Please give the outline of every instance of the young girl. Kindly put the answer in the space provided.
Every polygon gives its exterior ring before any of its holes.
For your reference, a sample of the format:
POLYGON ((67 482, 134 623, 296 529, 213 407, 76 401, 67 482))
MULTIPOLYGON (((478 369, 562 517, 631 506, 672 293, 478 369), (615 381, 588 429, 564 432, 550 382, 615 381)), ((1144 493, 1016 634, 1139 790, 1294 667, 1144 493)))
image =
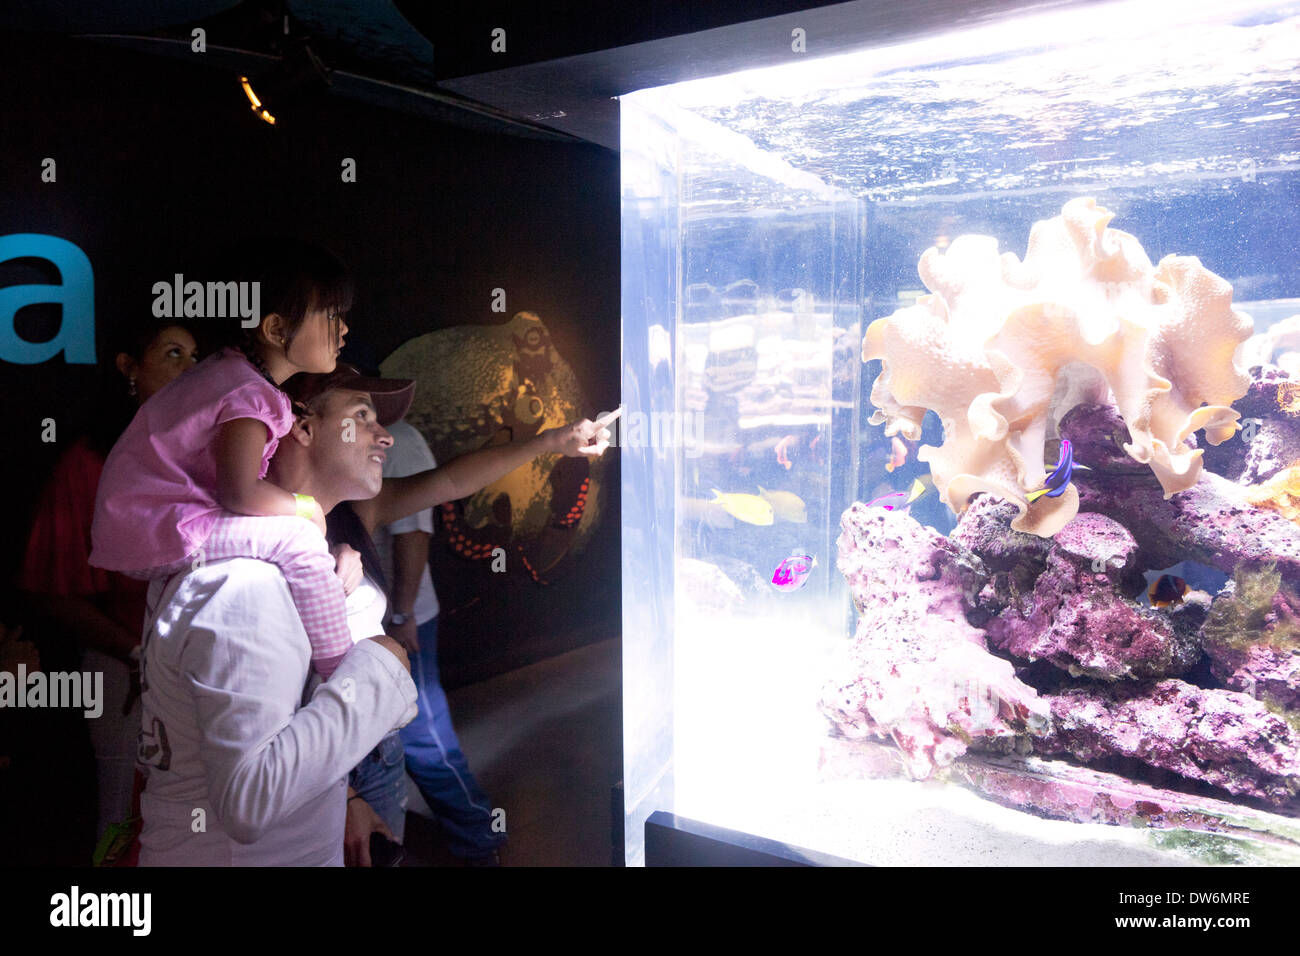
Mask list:
POLYGON ((90 564, 142 578, 160 578, 221 558, 252 557, 274 562, 283 572, 311 644, 313 666, 327 679, 352 644, 346 623, 345 596, 324 541, 325 517, 313 497, 283 489, 264 479, 272 453, 294 423, 294 408, 279 385, 298 371, 333 372, 347 327, 341 316, 352 304, 352 285, 344 267, 328 253, 304 243, 282 242, 250 250, 254 264, 241 272, 259 283, 262 316, 257 327, 246 329, 240 346, 219 351, 146 401, 107 457, 96 497, 90 564))

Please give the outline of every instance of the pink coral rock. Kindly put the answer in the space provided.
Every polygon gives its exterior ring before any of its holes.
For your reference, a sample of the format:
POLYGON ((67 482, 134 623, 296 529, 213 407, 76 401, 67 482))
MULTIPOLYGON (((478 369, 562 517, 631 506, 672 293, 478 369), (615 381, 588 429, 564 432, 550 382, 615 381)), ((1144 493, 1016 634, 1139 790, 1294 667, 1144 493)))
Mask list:
POLYGON ((1053 728, 1033 743, 1035 751, 1042 754, 1067 754, 1085 763, 1111 756, 1126 757, 1222 788, 1233 794, 1259 798, 1276 805, 1292 803, 1300 789, 1300 737, 1283 718, 1270 712, 1264 704, 1238 692, 1198 688, 1173 677, 1152 684, 1124 681, 1108 685, 1072 689, 1050 697, 1053 728))
POLYGON ((1100 514, 1086 513, 1078 515, 1056 535, 1043 572, 1038 576, 1032 592, 1009 606, 985 627, 991 644, 1021 659, 1049 661, 1073 675, 1109 679, 1176 675, 1187 671, 1201 655, 1194 631, 1175 628, 1166 614, 1140 606, 1117 591, 1113 578, 1129 565, 1137 549, 1132 536, 1118 523, 1100 514))
POLYGON ((892 738, 903 754, 910 774, 919 780, 963 754, 974 740, 1011 742, 1043 729, 1048 711, 1034 690, 1017 680, 1011 664, 988 653, 982 632, 966 622, 965 611, 984 581, 979 559, 907 515, 856 503, 842 515, 838 567, 848 580, 860 616, 845 676, 829 682, 823 692, 821 708, 844 736, 892 738))

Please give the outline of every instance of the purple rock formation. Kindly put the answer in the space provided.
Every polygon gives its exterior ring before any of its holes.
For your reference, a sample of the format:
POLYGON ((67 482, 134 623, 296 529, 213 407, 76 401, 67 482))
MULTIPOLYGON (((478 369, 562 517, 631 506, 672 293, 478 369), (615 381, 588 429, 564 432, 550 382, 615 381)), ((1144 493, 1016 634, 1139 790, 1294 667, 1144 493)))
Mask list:
POLYGON ((1042 730, 1046 709, 1034 690, 1019 682, 1010 663, 988 654, 982 632, 967 623, 965 613, 984 581, 980 561, 950 540, 901 513, 855 503, 842 515, 837 565, 848 581, 860 614, 844 677, 831 680, 823 690, 821 708, 844 736, 892 738, 904 756, 909 773, 919 780, 963 754, 972 741, 1014 738, 1042 730))
POLYGON ((1143 608, 1123 596, 1116 586, 1126 568, 1131 568, 1137 544, 1122 526, 1101 514, 1080 513, 1055 536, 1043 573, 1037 578, 1032 593, 1009 606, 985 627, 992 646, 1027 660, 1046 659, 1076 677, 1083 675, 1108 679, 1131 677, 1160 677, 1184 673, 1200 658, 1200 647, 1194 633, 1176 630, 1162 612, 1143 608))
POLYGON ((1074 409, 1062 422, 1062 433, 1079 447, 1093 449, 1099 457, 1086 458, 1082 451, 1076 452, 1076 461, 1092 466, 1092 471, 1074 473, 1074 482, 1079 491, 1081 512, 1101 512, 1122 524, 1140 545, 1139 562, 1146 567, 1166 567, 1188 559, 1231 573, 1241 565, 1256 567, 1275 562, 1285 581, 1300 585, 1300 528, 1278 513, 1248 506, 1241 497, 1241 489, 1226 479, 1205 470, 1196 485, 1165 500, 1154 475, 1108 471, 1110 459, 1100 454, 1113 434, 1118 417, 1114 410, 1091 405, 1074 409))
POLYGON ((1235 795, 1256 797, 1277 805, 1291 803, 1300 789, 1300 737, 1283 718, 1272 713, 1261 703, 1239 692, 1201 689, 1177 679, 1166 679, 1153 684, 1124 681, 1109 685, 1074 689, 1049 697, 1054 727, 1033 743, 1039 754, 1068 754, 1085 763, 1116 754, 1217 786, 1235 795))

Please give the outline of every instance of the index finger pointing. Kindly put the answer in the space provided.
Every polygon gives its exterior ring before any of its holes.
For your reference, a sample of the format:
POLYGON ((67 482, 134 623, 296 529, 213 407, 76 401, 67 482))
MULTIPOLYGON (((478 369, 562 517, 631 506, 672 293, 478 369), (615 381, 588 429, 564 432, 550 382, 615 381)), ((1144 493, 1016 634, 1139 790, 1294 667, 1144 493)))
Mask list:
POLYGON ((620 417, 623 410, 621 405, 620 407, 596 419, 595 424, 600 427, 606 427, 620 417))

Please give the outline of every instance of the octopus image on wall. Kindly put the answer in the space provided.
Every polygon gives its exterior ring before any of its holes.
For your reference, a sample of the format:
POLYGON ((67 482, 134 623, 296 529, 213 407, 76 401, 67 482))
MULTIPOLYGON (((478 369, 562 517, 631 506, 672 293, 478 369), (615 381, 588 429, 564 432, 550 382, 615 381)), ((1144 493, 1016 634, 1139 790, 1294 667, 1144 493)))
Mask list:
MULTIPOLYGON (((559 354, 543 321, 534 312, 522 311, 498 326, 458 326, 418 336, 402 344, 380 365, 383 376, 415 379, 416 393, 406 421, 422 433, 439 463, 489 446, 529 439, 544 429, 558 427, 591 414, 574 371, 559 354)), ((536 458, 466 499, 440 506, 440 527, 451 549, 467 559, 489 560, 497 547, 506 549, 508 571, 522 570, 542 584, 554 577, 564 560, 582 552, 600 518, 601 482, 607 465, 603 459, 588 460, 549 453, 536 458)))

